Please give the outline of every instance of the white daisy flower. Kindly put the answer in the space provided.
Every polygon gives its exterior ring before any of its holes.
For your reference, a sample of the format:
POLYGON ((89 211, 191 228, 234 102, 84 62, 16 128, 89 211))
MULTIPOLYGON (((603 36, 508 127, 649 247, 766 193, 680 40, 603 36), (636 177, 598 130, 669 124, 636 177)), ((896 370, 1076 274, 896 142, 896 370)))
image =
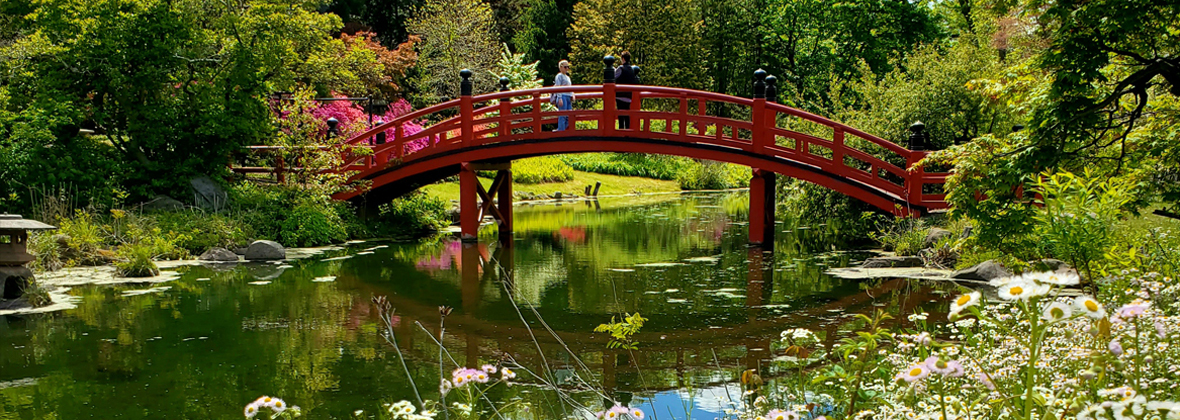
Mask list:
POLYGON ((1045 295, 1049 292, 1051 286, 1043 285, 1025 281, 1015 281, 1010 283, 1000 286, 998 292, 999 297, 1005 300, 1019 300, 1026 301, 1032 298, 1045 295))
POLYGON ((923 364, 917 364, 896 374, 894 380, 904 380, 907 382, 913 382, 924 378, 928 376, 930 372, 927 366, 923 364))
POLYGON ((255 402, 247 405, 244 410, 244 414, 246 418, 254 418, 258 413, 259 405, 255 402))
POLYGON ((1000 287, 1015 282, 1020 282, 1025 280, 1020 276, 1011 276, 1009 277, 1002 277, 993 279, 988 282, 990 286, 995 287, 1000 287))
POLYGON ((1069 286, 1078 285, 1080 282, 1080 278, 1076 273, 1068 272, 1044 272, 1040 273, 1034 273, 1030 276, 1037 282, 1045 284, 1060 286, 1069 286))
POLYGON ((280 413, 284 411, 288 408, 287 404, 282 399, 274 398, 271 404, 271 409, 277 413, 280 413))
POLYGON ((979 304, 981 299, 981 293, 977 291, 961 295, 951 303, 950 312, 947 318, 953 320, 958 317, 961 311, 969 307, 974 306, 979 304))
POLYGON ((1074 307, 1090 318, 1096 319, 1100 319, 1106 316, 1105 310, 1102 304, 1100 303, 1092 297, 1083 295, 1084 296, 1078 296, 1074 301, 1074 307))
POLYGON ((1070 318, 1072 315, 1072 310, 1068 305, 1058 302, 1054 302, 1044 308, 1042 319, 1051 323, 1061 321, 1070 318))

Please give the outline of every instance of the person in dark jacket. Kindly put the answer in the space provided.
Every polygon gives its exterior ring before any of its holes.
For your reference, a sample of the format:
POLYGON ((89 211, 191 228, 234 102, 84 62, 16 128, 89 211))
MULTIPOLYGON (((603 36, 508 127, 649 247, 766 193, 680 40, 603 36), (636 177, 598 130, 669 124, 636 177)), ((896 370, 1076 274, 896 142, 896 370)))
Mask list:
MULTIPOLYGON (((631 56, 628 51, 624 51, 620 55, 622 61, 620 65, 615 68, 615 82, 617 85, 638 84, 638 79, 631 64, 631 56)), ((618 110, 628 110, 631 108, 632 98, 631 92, 618 92, 616 95, 616 104, 618 110)), ((618 118, 620 129, 630 129, 630 120, 629 116, 621 115, 618 118)))

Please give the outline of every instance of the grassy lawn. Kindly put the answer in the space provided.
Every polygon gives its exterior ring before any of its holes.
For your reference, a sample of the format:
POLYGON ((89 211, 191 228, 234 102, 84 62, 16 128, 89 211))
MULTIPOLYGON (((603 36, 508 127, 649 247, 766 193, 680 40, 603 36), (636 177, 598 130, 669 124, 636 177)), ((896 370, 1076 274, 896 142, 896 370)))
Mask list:
MULTIPOLYGON (((552 194, 559 191, 564 195, 573 194, 580 196, 584 195, 584 189, 586 185, 594 185, 596 181, 603 183, 599 191, 599 196, 630 194, 636 192, 647 193, 680 191, 679 182, 672 180, 661 180, 639 177, 622 176, 575 171, 572 181, 537 184, 529 184, 515 183, 513 187, 515 193, 552 194)), ((459 200, 459 182, 453 182, 443 181, 438 183, 426 186, 420 190, 447 200, 459 200)), ((486 189, 491 183, 492 179, 479 178, 486 189)))

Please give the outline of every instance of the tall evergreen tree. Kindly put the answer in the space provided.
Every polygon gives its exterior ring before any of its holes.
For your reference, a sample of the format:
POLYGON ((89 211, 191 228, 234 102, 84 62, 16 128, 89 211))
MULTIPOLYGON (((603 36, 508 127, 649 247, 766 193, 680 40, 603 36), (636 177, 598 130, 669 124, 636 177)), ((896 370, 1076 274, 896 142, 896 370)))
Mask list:
POLYGON ((457 97, 460 92, 460 70, 467 68, 474 72, 472 78, 475 94, 496 91, 497 81, 493 71, 500 54, 493 13, 488 4, 481 0, 427 0, 424 6, 417 11, 409 26, 412 32, 422 38, 419 45, 418 76, 414 81, 419 94, 418 103, 436 103, 457 97))

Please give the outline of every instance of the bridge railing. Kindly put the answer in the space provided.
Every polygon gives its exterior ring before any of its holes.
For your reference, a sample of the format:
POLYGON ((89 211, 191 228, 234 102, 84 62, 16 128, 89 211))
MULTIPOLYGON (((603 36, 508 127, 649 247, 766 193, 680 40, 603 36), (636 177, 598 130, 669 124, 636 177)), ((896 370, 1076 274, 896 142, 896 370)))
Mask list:
POLYGON ((574 136, 597 137, 622 137, 718 146, 781 159, 822 171, 888 194, 904 202, 930 209, 946 207, 940 188, 948 173, 928 173, 914 164, 926 156, 925 151, 915 151, 829 119, 775 102, 776 79, 761 72, 755 86, 755 99, 689 89, 641 85, 580 85, 508 91, 505 79, 499 92, 471 96, 470 72, 462 79, 463 96, 400 116, 347 139, 345 145, 370 148, 371 153, 357 154, 342 151, 345 164, 339 170, 352 173, 351 179, 363 179, 395 166, 465 148, 505 142, 531 141, 574 136), (576 98, 574 110, 560 110, 548 105, 551 95, 571 92, 576 98), (619 109, 616 103, 621 93, 631 93, 631 109, 619 109), (568 131, 549 130, 562 116, 568 119, 568 131), (630 117, 629 129, 618 124, 619 117, 630 117), (434 124, 411 124, 430 121, 434 124))
POLYGON ((784 159, 832 173, 895 196, 904 201, 928 208, 945 207, 944 195, 934 186, 945 183, 946 173, 928 173, 913 165, 926 156, 926 152, 909 150, 897 144, 823 117, 760 98, 743 98, 698 90, 642 85, 619 85, 618 84, 565 86, 469 95, 407 114, 351 138, 347 143, 372 147, 372 155, 347 159, 346 169, 358 172, 353 178, 363 178, 375 171, 462 148, 502 142, 524 141, 573 136, 626 137, 715 145, 784 159), (559 93, 573 93, 577 99, 575 109, 562 111, 547 106, 550 96, 559 93), (414 133, 405 133, 406 122, 433 120, 438 122, 414 133), (623 92, 631 93, 632 109, 617 109, 615 100, 623 92), (567 131, 548 130, 560 117, 569 118, 567 131), (631 117, 630 128, 622 128, 616 122, 619 116, 631 117), (733 116, 710 115, 709 110, 727 109, 733 116), (391 133, 383 144, 376 144, 375 137, 382 132, 391 133))

